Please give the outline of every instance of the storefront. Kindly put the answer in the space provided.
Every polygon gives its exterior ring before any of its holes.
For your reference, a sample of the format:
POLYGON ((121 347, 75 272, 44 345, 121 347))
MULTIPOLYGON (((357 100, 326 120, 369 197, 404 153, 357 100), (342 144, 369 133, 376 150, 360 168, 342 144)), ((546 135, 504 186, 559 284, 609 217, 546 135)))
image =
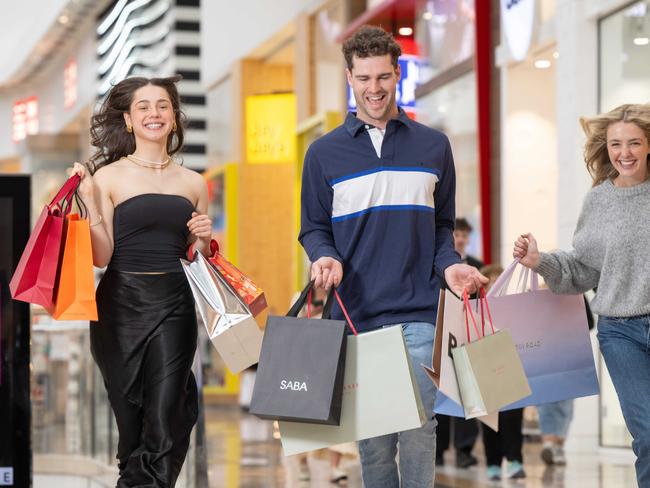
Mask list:
MULTIPOLYGON (((498 227, 498 219, 490 226, 493 201, 489 198, 492 169, 491 132, 496 129, 491 122, 498 116, 498 105, 495 100, 482 104, 487 113, 488 119, 480 119, 479 111, 479 79, 477 72, 479 58, 486 53, 477 53, 477 30, 479 22, 490 21, 478 16, 486 13, 484 9, 478 12, 474 0, 465 0, 456 2, 432 1, 420 3, 416 12, 415 33, 423 56, 430 66, 416 91, 419 121, 444 132, 449 138, 453 152, 457 176, 456 199, 456 216, 466 218, 474 229, 467 249, 468 253, 487 262, 492 261, 492 236, 498 227), (480 128, 488 135, 480 140, 480 128)), ((493 90, 494 79, 488 70, 487 76, 480 77, 487 94, 493 90)))

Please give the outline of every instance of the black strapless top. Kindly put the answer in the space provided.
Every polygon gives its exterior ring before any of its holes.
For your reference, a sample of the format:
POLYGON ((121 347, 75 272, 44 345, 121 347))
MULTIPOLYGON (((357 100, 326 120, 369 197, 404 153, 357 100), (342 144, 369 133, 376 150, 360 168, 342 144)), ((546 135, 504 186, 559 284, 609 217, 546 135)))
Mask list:
POLYGON ((190 231, 186 225, 195 209, 193 204, 185 197, 179 195, 147 193, 135 196, 126 200, 115 207, 113 222, 114 249, 109 268, 116 271, 145 272, 182 272, 179 259, 186 256, 187 244, 190 231))

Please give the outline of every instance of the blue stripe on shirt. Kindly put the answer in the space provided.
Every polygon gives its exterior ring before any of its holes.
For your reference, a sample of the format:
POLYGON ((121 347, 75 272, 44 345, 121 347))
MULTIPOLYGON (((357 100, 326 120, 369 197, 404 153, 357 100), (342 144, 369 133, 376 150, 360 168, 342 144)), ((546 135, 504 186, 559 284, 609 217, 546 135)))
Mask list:
POLYGON ((332 218, 332 222, 339 222, 358 217, 371 212, 392 211, 418 211, 434 213, 435 209, 427 206, 417 205, 383 205, 362 210, 354 213, 332 218))

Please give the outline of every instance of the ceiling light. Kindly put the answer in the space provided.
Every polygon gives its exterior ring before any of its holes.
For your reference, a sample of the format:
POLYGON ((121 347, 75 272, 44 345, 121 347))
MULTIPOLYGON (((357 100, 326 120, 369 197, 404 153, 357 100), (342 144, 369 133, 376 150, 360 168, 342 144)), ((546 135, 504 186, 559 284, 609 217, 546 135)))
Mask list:
POLYGON ((546 69, 551 67, 551 63, 549 60, 545 59, 540 59, 534 62, 535 67, 539 69, 546 69))
POLYGON ((426 11, 423 15, 422 17, 423 19, 428 21, 433 19, 433 15, 432 12, 428 11, 426 11))
POLYGON ((69 18, 66 14, 59 16, 58 21, 59 23, 64 25, 68 23, 69 19, 69 18))
POLYGON ((650 44, 650 39, 647 37, 637 37, 633 39, 633 43, 638 46, 644 46, 650 44))
POLYGON ((401 36, 409 36, 413 34, 413 29, 410 27, 400 27, 398 31, 401 36))

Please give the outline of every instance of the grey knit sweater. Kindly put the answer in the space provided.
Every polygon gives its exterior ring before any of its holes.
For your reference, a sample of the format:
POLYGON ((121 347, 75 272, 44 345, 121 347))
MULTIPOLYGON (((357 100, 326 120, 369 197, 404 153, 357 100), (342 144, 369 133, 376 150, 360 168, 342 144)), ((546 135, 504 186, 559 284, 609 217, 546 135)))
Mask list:
POLYGON ((541 254, 541 260, 535 271, 544 277, 550 289, 556 293, 573 294, 582 293, 597 286, 597 293, 591 304, 592 310, 599 315, 619 317, 630 317, 650 313, 650 180, 632 187, 615 187, 611 180, 606 181, 591 189, 586 196, 574 235, 572 252, 556 251, 541 254))

